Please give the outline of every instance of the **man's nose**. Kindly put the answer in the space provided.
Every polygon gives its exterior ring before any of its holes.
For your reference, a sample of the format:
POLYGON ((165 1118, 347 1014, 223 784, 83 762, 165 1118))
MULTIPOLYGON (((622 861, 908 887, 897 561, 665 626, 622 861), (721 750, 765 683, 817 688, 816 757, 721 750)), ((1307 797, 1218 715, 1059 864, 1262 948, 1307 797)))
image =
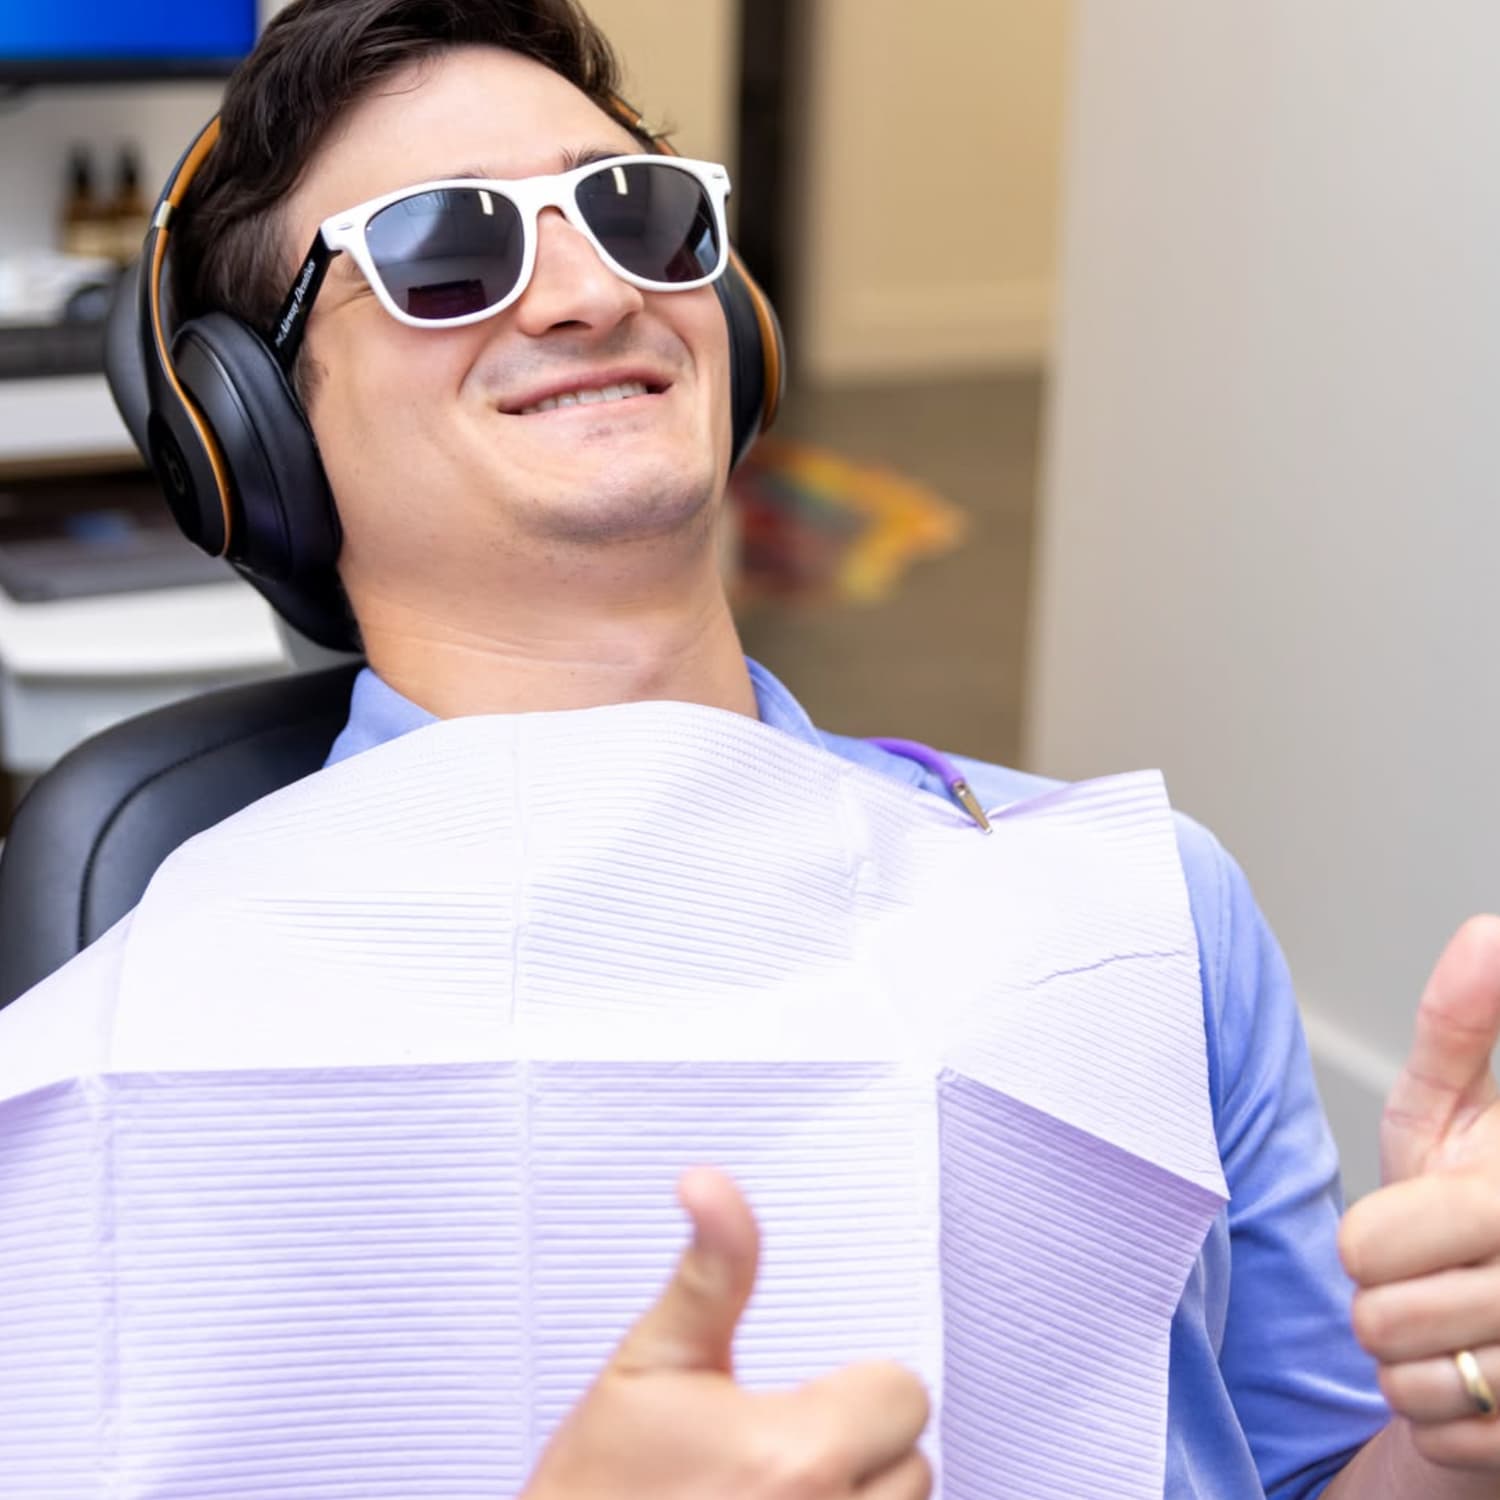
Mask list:
POLYGON ((555 328, 569 325, 607 331, 644 306, 644 294, 608 267, 587 238, 570 224, 558 209, 545 209, 538 219, 536 264, 529 284, 516 305, 517 326, 530 336, 540 336, 555 328))

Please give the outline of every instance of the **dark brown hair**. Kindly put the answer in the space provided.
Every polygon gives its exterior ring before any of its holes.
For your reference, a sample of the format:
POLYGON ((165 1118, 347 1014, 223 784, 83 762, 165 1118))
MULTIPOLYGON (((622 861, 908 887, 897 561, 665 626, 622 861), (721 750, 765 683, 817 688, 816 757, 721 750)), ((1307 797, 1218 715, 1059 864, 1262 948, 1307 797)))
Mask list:
POLYGON ((342 114, 378 83, 424 56, 464 44, 502 47, 536 59, 554 70, 611 113, 617 114, 618 63, 607 41, 574 0, 297 0, 272 19, 255 49, 229 81, 221 112, 221 137, 191 185, 174 225, 171 286, 178 320, 216 308, 230 313, 262 333, 269 331, 303 246, 286 245, 281 206, 342 114))

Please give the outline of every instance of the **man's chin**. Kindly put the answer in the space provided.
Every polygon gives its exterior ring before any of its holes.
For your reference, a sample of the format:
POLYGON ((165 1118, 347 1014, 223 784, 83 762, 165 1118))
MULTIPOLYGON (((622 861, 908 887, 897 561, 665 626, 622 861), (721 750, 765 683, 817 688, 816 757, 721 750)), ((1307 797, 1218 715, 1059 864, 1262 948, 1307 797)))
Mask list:
POLYGON ((533 520, 555 541, 584 545, 617 545, 629 542, 676 537, 707 538, 724 487, 705 474, 687 478, 680 470, 642 469, 630 464, 601 475, 587 493, 574 492, 547 504, 539 502, 533 520))

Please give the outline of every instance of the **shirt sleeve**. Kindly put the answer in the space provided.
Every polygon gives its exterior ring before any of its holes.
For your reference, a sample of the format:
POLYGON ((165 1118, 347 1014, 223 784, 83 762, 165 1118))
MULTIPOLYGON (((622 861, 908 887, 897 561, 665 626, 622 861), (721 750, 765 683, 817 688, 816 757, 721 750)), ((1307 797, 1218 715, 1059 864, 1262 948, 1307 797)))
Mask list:
POLYGON ((1343 1207, 1336 1150, 1320 1103, 1286 963, 1242 872, 1210 833, 1183 818, 1178 831, 1200 943, 1212 1093, 1218 1142, 1229 1189, 1230 1278, 1219 1364, 1268 1498, 1286 1500, 1317 1496, 1357 1449, 1390 1420, 1372 1361, 1357 1344, 1349 1318, 1353 1289, 1337 1257, 1336 1234, 1343 1207))

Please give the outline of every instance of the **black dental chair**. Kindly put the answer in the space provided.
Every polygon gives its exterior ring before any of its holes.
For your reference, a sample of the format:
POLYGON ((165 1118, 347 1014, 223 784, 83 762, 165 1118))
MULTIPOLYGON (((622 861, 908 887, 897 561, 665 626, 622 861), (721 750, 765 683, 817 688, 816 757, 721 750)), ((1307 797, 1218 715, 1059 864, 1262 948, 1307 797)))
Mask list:
POLYGON ((39 780, 18 808, 0 858, 0 1008, 88 946, 137 903, 156 868, 176 846, 259 798, 320 768, 346 718, 357 662, 225 689, 176 703, 113 727, 75 749, 39 780))

